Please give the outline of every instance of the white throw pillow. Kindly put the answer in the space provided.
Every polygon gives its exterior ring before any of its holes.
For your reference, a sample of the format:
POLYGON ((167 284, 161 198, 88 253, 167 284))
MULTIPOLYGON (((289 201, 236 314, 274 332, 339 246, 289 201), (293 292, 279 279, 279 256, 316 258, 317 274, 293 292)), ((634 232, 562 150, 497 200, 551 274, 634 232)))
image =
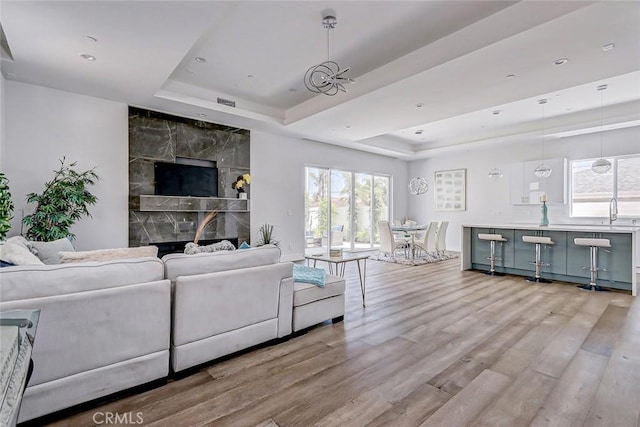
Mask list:
POLYGON ((61 263, 72 263, 92 261, 98 261, 98 262, 130 258, 151 257, 157 257, 158 248, 155 246, 144 246, 140 247, 124 248, 95 250, 89 251, 67 252, 59 252, 61 263))
POLYGON ((0 243, 0 260, 17 265, 43 265, 39 258, 31 252, 25 244, 15 240, 11 240, 15 238, 11 238, 4 242, 0 243))

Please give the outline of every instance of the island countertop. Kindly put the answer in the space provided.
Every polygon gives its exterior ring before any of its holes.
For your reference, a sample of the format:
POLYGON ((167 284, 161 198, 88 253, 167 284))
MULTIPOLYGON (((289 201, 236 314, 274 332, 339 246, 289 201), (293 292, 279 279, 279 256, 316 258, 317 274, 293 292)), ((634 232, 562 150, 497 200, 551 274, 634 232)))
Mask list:
POLYGON ((526 234, 545 235, 552 235, 557 244, 547 248, 546 258, 556 257, 552 260, 545 258, 544 262, 551 263, 542 271, 552 279, 578 283, 588 282, 587 272, 581 267, 589 265, 589 252, 575 246, 574 237, 594 237, 611 239, 611 247, 601 254, 599 278, 606 282, 605 287, 630 290, 633 296, 638 295, 638 285, 640 274, 640 227, 633 225, 623 225, 557 224, 542 226, 536 224, 517 223, 505 224, 462 224, 461 265, 462 270, 475 269, 482 270, 488 268, 486 258, 489 245, 478 240, 477 233, 501 233, 506 239, 501 245, 502 257, 501 266, 504 272, 519 275, 531 275, 530 263, 533 258, 534 246, 522 243, 521 236, 526 234))
POLYGON ((546 226, 542 226, 535 224, 516 224, 463 224, 462 227, 479 228, 508 229, 531 230, 538 230, 542 231, 546 230, 553 231, 565 231, 605 233, 632 233, 640 231, 640 227, 636 226, 618 225, 595 225, 583 224, 554 224, 546 226))

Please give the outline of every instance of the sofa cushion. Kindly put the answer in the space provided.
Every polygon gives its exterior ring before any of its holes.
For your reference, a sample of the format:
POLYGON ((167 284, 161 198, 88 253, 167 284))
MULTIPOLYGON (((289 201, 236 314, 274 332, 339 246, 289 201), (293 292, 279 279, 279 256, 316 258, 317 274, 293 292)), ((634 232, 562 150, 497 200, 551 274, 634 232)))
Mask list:
POLYGON ((140 247, 110 249, 104 249, 88 251, 68 252, 60 252, 60 259, 62 263, 74 263, 92 261, 96 261, 101 262, 113 260, 147 257, 157 257, 158 248, 155 246, 142 246, 140 247))
POLYGON ((60 295, 115 287, 139 283, 162 280, 164 275, 162 262, 157 258, 139 258, 122 260, 51 265, 38 265, 7 267, 0 269, 0 282, 2 286, 2 302, 32 298, 60 295))
POLYGON ((68 251, 74 252, 75 250, 71 242, 68 238, 62 238, 57 240, 49 242, 41 242, 33 241, 29 242, 35 251, 36 256, 45 264, 51 265, 52 264, 60 264, 61 261, 58 253, 68 251))
POLYGON ((180 276, 186 276, 255 267, 279 263, 280 257, 280 249, 272 244, 260 247, 247 249, 240 251, 225 251, 210 253, 204 253, 191 255, 181 254, 171 254, 165 255, 162 259, 165 266, 165 277, 173 282, 180 276))
POLYGON ((43 265, 42 261, 35 255, 31 251, 30 246, 26 240, 22 236, 18 236, 7 239, 7 241, 0 243, 0 260, 16 265, 43 265))
POLYGON ((295 307, 307 304, 316 301, 335 296, 340 295, 345 293, 345 279, 337 276, 327 274, 325 280, 325 287, 321 288, 312 284, 299 282, 294 282, 294 291, 293 306, 295 307))

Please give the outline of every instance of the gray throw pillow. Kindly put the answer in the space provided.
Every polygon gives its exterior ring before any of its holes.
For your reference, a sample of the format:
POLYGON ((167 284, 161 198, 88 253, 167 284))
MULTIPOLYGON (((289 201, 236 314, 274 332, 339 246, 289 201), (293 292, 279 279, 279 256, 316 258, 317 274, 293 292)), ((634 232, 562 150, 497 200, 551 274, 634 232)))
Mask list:
POLYGON ((202 246, 192 243, 186 243, 184 253, 190 255, 201 253, 213 252, 222 251, 232 251, 236 250, 235 246, 227 240, 222 240, 221 242, 215 243, 210 245, 202 246))
POLYGON ((39 259, 45 264, 58 264, 62 263, 58 252, 72 252, 76 250, 68 238, 63 238, 49 242, 39 242, 33 241, 29 242, 33 248, 37 251, 36 254, 39 259))

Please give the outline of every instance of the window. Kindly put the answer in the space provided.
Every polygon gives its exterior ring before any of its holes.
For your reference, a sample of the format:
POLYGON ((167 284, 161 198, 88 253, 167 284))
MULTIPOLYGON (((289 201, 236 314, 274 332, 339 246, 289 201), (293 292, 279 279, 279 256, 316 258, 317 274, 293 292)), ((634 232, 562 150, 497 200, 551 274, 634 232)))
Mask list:
POLYGON ((305 236, 307 248, 337 246, 347 249, 370 249, 379 245, 379 232, 377 226, 378 220, 389 220, 390 206, 390 176, 360 173, 307 166, 306 170, 305 203, 305 236))
POLYGON ((617 157, 608 159, 612 164, 611 170, 603 174, 594 173, 591 169, 591 165, 595 159, 571 161, 571 216, 576 217, 608 217, 610 201, 614 196, 618 201, 618 216, 640 217, 640 156, 631 156, 617 157))

